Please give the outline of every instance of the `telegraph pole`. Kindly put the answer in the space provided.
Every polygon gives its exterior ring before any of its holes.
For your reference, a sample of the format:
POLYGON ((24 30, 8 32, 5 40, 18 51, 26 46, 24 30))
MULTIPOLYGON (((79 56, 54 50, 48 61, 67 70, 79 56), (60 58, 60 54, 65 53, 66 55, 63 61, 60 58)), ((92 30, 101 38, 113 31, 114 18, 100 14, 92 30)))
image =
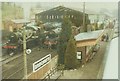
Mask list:
POLYGON ((25 29, 26 31, 25 25, 26 27, 26 23, 23 27, 23 50, 24 62, 24 79, 27 79, 27 62, 26 49, 26 33, 25 29))
MULTIPOLYGON (((87 32, 87 27, 85 25, 85 2, 83 2, 83 32, 87 32)), ((86 63, 86 54, 84 55, 85 59, 83 60, 83 64, 82 66, 83 68, 86 63)), ((86 45, 85 48, 86 50, 86 45)))
POLYGON ((85 26, 85 2, 83 2, 83 31, 86 32, 87 32, 87 28, 85 26))

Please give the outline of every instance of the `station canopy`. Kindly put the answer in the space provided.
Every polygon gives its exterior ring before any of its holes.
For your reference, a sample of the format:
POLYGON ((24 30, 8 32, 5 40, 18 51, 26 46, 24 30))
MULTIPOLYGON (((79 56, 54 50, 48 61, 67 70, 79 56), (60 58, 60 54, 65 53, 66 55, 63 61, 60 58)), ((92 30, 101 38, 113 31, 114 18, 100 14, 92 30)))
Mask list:
POLYGON ((96 30, 98 31, 94 31, 81 33, 75 36, 76 41, 80 41, 92 39, 96 39, 102 34, 104 30, 96 30))

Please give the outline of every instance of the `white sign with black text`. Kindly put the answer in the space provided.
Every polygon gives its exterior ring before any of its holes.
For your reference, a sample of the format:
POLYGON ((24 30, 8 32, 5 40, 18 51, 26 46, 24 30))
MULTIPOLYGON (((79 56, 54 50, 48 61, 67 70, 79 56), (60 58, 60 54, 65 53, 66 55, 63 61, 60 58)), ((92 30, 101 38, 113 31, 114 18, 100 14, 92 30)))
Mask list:
POLYGON ((82 55, 81 52, 77 52, 77 59, 82 59, 82 55))
POLYGON ((33 72, 35 72, 42 68, 43 67, 51 61, 51 54, 49 54, 39 60, 33 63, 33 72))

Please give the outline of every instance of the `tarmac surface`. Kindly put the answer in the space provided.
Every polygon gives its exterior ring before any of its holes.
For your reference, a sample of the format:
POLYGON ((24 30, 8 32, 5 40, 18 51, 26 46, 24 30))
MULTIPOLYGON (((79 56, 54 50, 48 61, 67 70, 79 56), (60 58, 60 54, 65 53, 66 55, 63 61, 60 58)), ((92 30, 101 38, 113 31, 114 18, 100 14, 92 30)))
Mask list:
MULTIPOLYGON (((98 76, 100 72, 99 72, 101 67, 102 61, 106 50, 107 42, 101 42, 101 46, 99 50, 96 54, 91 61, 87 62, 84 66, 79 68, 80 69, 68 70, 64 70, 64 74, 58 79, 102 79, 99 77, 98 76)), ((53 74, 55 75, 51 77, 51 79, 55 79, 58 77, 55 77, 61 74, 61 72, 57 72, 59 73, 53 74)), ((103 73, 103 69, 101 72, 103 73)))

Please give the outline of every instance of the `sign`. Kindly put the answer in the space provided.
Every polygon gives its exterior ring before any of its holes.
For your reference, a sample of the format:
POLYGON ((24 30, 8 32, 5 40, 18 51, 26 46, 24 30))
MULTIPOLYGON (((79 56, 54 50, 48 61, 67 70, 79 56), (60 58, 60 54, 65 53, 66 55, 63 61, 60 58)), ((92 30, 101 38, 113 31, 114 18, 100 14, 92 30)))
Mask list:
POLYGON ((33 72, 35 72, 42 68, 43 67, 51 61, 51 54, 49 54, 39 60, 33 63, 33 72))
POLYGON ((82 59, 82 52, 77 52, 77 59, 80 59, 78 60, 82 59))
POLYGON ((27 49, 26 52, 28 54, 32 53, 31 52, 31 49, 27 49))

